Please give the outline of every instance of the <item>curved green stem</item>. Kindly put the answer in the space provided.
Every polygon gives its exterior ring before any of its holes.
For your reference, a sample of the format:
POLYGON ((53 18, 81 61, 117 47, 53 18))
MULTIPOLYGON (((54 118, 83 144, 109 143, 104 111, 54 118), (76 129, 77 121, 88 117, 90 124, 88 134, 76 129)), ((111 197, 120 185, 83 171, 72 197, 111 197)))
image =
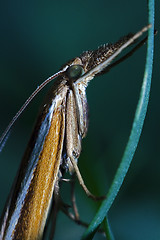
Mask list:
POLYGON ((154 39, 154 0, 149 0, 148 6, 149 10, 149 23, 153 26, 149 30, 148 36, 148 40, 147 53, 145 69, 143 81, 142 85, 139 99, 136 110, 134 121, 132 127, 130 136, 123 155, 122 160, 118 169, 116 173, 113 181, 107 195, 107 199, 103 202, 96 215, 92 221, 90 225, 83 235, 82 239, 92 239, 100 224, 101 224, 109 210, 114 200, 117 195, 126 175, 132 160, 138 144, 141 134, 147 110, 147 105, 148 107, 150 89, 151 83, 152 71, 153 61, 154 39))

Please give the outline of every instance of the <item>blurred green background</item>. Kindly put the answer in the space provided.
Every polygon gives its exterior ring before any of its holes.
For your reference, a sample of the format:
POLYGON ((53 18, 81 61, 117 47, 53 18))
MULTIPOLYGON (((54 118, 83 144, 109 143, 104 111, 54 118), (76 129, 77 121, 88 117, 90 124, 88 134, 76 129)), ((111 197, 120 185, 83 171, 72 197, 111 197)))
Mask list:
MULTIPOLYGON (((54 73, 67 61, 86 50, 95 49, 100 45, 107 42, 114 42, 127 33, 139 31, 147 22, 147 1, 137 1, 117 0, 109 1, 105 0, 91 1, 87 0, 83 1, 10 1, 0 2, 0 30, 1 34, 0 41, 0 128, 1 134, 13 116, 31 93, 41 82, 54 73)), ((113 69, 108 74, 95 78, 88 87, 87 91, 90 113, 89 131, 87 137, 83 142, 83 148, 79 163, 79 167, 89 189, 96 194, 103 195, 107 192, 123 153, 130 131, 139 94, 143 76, 146 52, 146 44, 130 58, 113 69)), ((160 174, 159 141, 160 127, 159 94, 160 84, 159 80, 160 72, 160 38, 158 33, 155 40, 155 57, 150 101, 143 131, 137 151, 124 183, 109 213, 110 222, 115 238, 119 240, 146 239, 160 239, 160 174)), ((16 124, 8 141, 0 156, 0 213, 3 207, 19 165, 31 132, 39 106, 46 91, 47 87, 35 99, 16 124)), ((72 223, 67 217, 60 213, 58 219, 55 240, 62 240, 79 239, 85 229, 72 223)), ((98 208, 98 204, 88 199, 77 183, 76 189, 77 201, 81 218, 89 223, 98 208)), ((160 7, 159 1, 157 1, 156 10, 155 28, 158 30, 160 19, 159 15, 160 7)), ((64 184, 62 196, 69 204, 69 187, 64 184)), ((94 239, 103 239, 98 233, 94 239)))

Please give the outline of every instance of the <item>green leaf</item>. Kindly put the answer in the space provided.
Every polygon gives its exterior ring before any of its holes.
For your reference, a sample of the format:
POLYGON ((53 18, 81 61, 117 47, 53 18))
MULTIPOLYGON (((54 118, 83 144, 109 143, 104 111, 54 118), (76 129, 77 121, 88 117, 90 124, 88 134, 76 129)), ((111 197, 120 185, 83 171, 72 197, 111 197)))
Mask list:
POLYGON ((97 213, 86 231, 81 239, 86 240, 92 239, 97 230, 107 214, 120 189, 128 170, 132 160, 138 144, 141 134, 147 110, 148 103, 149 101, 149 97, 151 82, 153 63, 154 40, 154 0, 149 0, 148 4, 149 14, 149 23, 153 26, 149 29, 148 36, 147 55, 143 81, 140 94, 132 127, 129 139, 127 144, 120 164, 110 188, 106 198, 103 202, 97 213))

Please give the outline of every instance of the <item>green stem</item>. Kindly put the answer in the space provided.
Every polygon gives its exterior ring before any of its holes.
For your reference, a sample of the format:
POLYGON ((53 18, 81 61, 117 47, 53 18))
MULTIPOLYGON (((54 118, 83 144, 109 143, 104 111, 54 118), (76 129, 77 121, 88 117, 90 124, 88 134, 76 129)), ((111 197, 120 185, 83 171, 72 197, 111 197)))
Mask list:
POLYGON ((107 240, 114 240, 114 238, 109 222, 108 217, 107 215, 104 219, 103 223, 104 227, 104 228, 106 235, 107 240))
POLYGON ((132 127, 130 136, 123 155, 122 160, 113 180, 106 199, 102 204, 87 230, 85 232, 82 238, 86 240, 92 239, 100 224, 102 223, 118 193, 126 175, 132 160, 138 144, 141 134, 147 110, 148 103, 149 101, 149 97, 151 82, 152 71, 153 61, 154 39, 154 0, 149 0, 148 6, 149 10, 149 23, 153 26, 149 30, 148 34, 148 38, 147 53, 145 69, 143 81, 140 94, 139 100, 138 102, 134 120, 132 127))

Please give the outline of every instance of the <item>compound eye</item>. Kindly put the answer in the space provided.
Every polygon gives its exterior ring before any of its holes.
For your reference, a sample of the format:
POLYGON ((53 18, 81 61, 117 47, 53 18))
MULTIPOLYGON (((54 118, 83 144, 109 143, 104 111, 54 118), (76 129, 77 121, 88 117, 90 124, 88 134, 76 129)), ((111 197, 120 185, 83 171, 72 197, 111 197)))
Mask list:
POLYGON ((69 67, 68 68, 66 71, 66 73, 70 80, 71 79, 76 80, 77 79, 81 76, 83 75, 84 71, 83 67, 80 65, 73 65, 69 67))

